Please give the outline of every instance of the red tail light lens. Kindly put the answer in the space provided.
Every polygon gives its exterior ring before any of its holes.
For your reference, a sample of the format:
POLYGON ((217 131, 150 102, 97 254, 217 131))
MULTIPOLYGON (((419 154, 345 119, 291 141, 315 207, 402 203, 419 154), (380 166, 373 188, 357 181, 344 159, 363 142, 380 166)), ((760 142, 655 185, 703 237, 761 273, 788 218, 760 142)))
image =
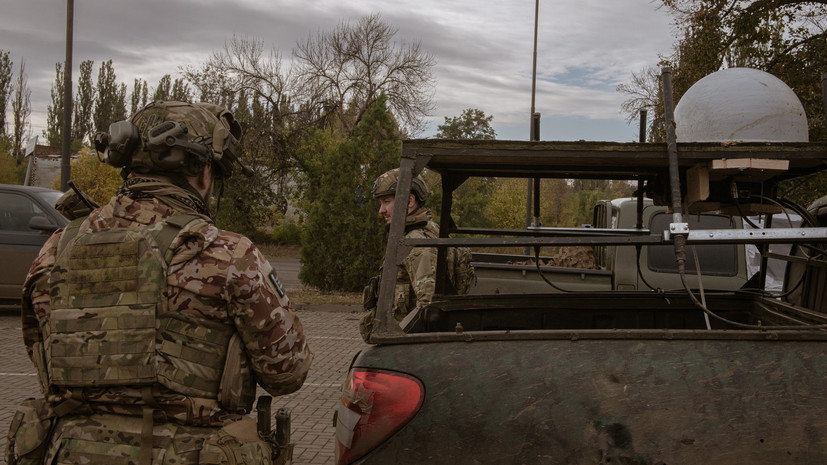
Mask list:
POLYGON ((366 454, 386 440, 406 424, 417 412, 421 406, 424 398, 424 387, 418 379, 408 375, 391 371, 360 369, 352 369, 349 373, 342 393, 342 402, 338 410, 336 423, 336 464, 343 465, 350 463, 366 454))

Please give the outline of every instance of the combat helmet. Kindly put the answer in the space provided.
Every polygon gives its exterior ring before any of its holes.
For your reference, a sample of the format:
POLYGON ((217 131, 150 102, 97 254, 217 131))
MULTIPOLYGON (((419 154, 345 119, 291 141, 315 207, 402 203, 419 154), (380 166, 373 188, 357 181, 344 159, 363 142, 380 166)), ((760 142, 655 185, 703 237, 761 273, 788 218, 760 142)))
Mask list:
POLYGON ((239 162, 241 128, 229 111, 221 106, 207 103, 192 103, 173 101, 155 101, 140 109, 127 120, 113 123, 107 132, 98 133, 95 138, 95 149, 104 154, 101 160, 113 166, 140 173, 163 172, 176 172, 191 176, 195 175, 208 163, 212 163, 217 177, 224 178, 232 175, 235 163, 239 165, 247 176, 253 172, 239 162))
MULTIPOLYGON (((376 199, 380 197, 391 195, 395 195, 399 176, 399 167, 386 172, 379 176, 374 183, 371 192, 372 196, 376 199)), ((426 201, 429 195, 429 191, 422 177, 419 174, 412 179, 411 187, 411 191, 415 196, 418 202, 422 204, 426 201)))

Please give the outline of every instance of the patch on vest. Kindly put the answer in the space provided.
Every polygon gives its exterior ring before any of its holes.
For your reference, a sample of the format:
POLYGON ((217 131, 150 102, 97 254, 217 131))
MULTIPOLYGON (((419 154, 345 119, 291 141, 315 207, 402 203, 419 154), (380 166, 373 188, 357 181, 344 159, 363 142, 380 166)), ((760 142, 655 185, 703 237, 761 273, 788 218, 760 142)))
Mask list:
POLYGON ((271 271, 268 277, 269 277, 270 282, 274 285, 275 289, 278 294, 279 298, 283 298, 285 296, 285 292, 281 283, 275 272, 276 271, 271 271))

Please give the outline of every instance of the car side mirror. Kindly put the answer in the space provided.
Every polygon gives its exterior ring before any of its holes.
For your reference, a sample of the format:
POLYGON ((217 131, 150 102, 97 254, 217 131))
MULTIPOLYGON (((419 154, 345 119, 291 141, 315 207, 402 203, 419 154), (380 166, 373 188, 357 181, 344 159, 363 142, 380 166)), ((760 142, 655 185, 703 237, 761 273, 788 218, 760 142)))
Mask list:
POLYGON ((31 216, 28 226, 31 229, 50 232, 53 232, 59 228, 50 222, 45 216, 41 215, 31 216))

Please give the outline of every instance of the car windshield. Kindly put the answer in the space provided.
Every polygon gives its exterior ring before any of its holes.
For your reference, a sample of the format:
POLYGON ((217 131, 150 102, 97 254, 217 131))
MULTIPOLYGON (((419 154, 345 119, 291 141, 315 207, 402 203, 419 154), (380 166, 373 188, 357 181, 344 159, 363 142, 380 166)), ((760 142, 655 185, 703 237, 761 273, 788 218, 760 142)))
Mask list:
POLYGON ((64 193, 57 191, 40 191, 35 193, 36 195, 47 202, 49 205, 54 206, 57 201, 64 193))

